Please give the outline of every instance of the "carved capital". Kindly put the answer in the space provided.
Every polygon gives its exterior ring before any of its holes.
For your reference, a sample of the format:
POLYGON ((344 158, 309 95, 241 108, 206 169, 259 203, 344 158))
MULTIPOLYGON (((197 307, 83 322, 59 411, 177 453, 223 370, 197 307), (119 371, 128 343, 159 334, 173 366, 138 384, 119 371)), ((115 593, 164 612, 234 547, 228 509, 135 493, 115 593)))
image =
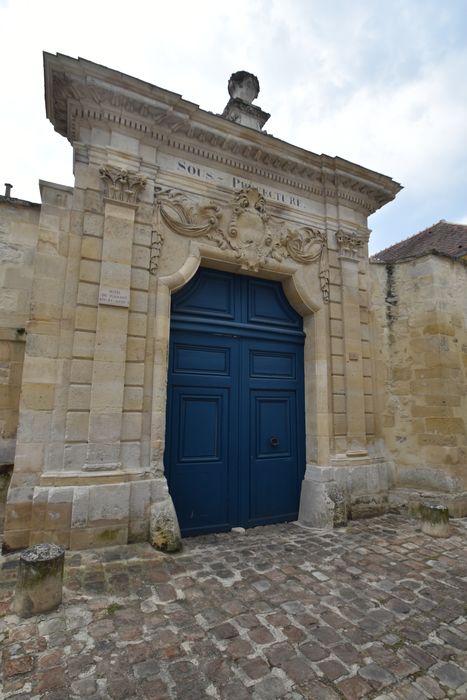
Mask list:
POLYGON ((339 257, 343 257, 356 260, 358 259, 360 250, 363 245, 362 239, 355 233, 351 233, 338 230, 336 234, 336 240, 339 251, 339 257))
POLYGON ((125 169, 115 167, 107 164, 99 169, 100 176, 104 183, 107 197, 114 201, 130 204, 136 204, 139 198, 139 194, 145 187, 147 182, 146 177, 141 174, 131 172, 125 169))

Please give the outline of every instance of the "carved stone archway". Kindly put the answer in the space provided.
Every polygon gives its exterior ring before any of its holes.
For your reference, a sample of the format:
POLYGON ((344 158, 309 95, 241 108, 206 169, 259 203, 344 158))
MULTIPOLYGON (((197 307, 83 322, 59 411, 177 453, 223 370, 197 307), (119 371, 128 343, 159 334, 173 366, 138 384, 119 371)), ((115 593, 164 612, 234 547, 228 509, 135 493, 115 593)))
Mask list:
POLYGON ((291 305, 304 318, 305 342, 305 390, 306 462, 328 461, 329 453, 329 437, 331 428, 329 424, 329 355, 326 305, 329 299, 329 273, 327 259, 327 242, 325 233, 309 227, 293 229, 269 215, 266 201, 255 188, 235 191, 231 207, 222 208, 212 203, 194 203, 181 193, 161 189, 158 201, 156 229, 153 234, 152 274, 157 275, 155 310, 155 357, 153 383, 157 390, 153 391, 151 429, 151 471, 154 478, 163 480, 165 491, 164 461, 166 418, 168 355, 170 327, 170 296, 187 284, 201 266, 280 281, 291 305), (157 276, 158 262, 165 238, 174 234, 190 238, 189 246, 184 259, 179 260, 179 267, 169 275, 157 276), (313 268, 315 274, 302 275, 304 266, 313 268))

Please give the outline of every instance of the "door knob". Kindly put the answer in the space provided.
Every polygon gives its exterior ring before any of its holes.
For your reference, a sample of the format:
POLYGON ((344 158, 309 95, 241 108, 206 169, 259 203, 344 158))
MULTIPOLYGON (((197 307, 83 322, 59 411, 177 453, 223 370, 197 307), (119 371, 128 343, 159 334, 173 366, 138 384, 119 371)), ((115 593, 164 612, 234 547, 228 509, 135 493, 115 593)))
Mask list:
POLYGON ((279 441, 277 437, 271 437, 270 439, 270 443, 273 448, 277 447, 279 445, 279 441))

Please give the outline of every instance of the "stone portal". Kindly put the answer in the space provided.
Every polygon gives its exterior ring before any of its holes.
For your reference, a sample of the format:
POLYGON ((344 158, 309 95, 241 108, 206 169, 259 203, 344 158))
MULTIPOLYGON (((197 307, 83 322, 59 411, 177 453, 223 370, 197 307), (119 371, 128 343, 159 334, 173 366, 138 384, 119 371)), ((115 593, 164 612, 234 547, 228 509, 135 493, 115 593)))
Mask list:
POLYGON ((5 546, 11 550, 46 541, 77 548, 148 539, 150 518, 172 510, 164 464, 171 295, 186 286, 201 267, 280 283, 288 302, 304 321, 304 410, 305 448, 299 519, 306 525, 329 527, 353 517, 385 511, 393 469, 381 450, 381 441, 375 430, 375 391, 368 306, 368 216, 393 198, 401 187, 389 178, 338 158, 310 153, 260 131, 268 115, 251 103, 260 88, 255 77, 242 71, 232 76, 229 87, 231 98, 223 117, 210 114, 175 94, 85 60, 45 54, 46 113, 56 130, 73 146, 75 183, 73 188, 41 182, 42 203, 37 221, 37 246, 33 264, 14 472, 9 490, 5 527, 5 546))

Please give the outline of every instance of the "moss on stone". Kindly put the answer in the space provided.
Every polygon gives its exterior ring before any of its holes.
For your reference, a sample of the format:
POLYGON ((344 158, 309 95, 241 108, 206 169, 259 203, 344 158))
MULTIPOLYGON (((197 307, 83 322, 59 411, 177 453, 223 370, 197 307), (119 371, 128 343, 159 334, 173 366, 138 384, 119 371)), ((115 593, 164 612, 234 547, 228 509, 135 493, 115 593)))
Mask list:
POLYGON ((436 525, 447 524, 449 520, 449 512, 447 507, 443 506, 437 506, 422 504, 420 507, 420 514, 423 521, 436 525))
POLYGON ((116 603, 111 603, 107 608, 107 614, 108 616, 112 616, 119 610, 124 608, 124 606, 120 604, 116 603))
POLYGON ((102 541, 111 543, 118 539, 118 538, 120 531, 118 528, 116 529, 109 528, 109 529, 104 530, 99 533, 99 537, 102 541))
POLYGON ((25 589, 29 589, 42 584, 48 577, 63 579, 64 549, 60 545, 39 544, 31 547, 20 554, 20 562, 18 580, 18 584, 25 589))
POLYGON ((155 531, 153 536, 152 543, 158 550, 165 552, 175 552, 180 550, 180 543, 178 539, 175 535, 170 529, 165 529, 160 527, 155 531))
POLYGON ((0 465, 0 503, 4 503, 6 499, 7 494, 13 470, 13 465, 0 465))

